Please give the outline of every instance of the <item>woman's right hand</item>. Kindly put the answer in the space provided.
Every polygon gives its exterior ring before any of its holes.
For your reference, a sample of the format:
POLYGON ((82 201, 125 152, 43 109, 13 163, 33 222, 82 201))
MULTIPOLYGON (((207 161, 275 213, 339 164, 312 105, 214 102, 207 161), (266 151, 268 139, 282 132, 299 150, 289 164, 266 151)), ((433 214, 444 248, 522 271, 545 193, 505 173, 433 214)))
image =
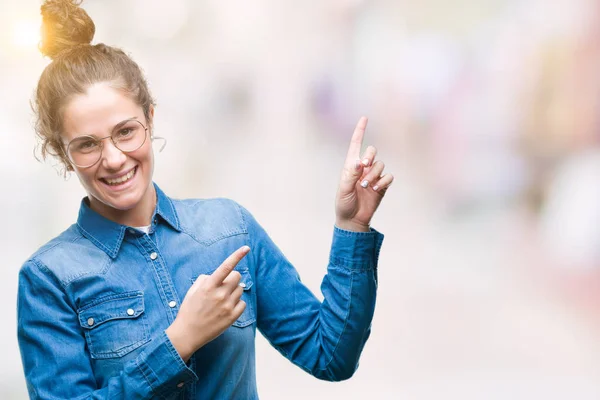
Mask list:
POLYGON ((239 285, 241 275, 234 269, 238 263, 251 249, 247 246, 243 246, 230 255, 211 275, 200 275, 188 291, 180 307, 177 317, 165 332, 184 361, 187 362, 193 353, 203 346, 217 337, 232 325, 235 320, 240 317, 246 307, 246 303, 241 298, 244 289, 239 285))

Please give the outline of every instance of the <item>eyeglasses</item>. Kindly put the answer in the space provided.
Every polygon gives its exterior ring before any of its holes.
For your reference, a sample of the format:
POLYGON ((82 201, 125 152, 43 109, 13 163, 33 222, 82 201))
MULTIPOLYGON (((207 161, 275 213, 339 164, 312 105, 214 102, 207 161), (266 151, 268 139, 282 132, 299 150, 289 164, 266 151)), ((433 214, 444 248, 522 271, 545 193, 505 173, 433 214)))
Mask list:
MULTIPOLYGON (((142 147, 146 141, 148 129, 139 121, 135 119, 129 119, 118 124, 110 135, 103 138, 97 138, 93 136, 85 135, 77 137, 69 142, 66 149, 66 154, 71 163, 80 168, 86 168, 95 165, 101 158, 104 145, 103 140, 110 138, 114 146, 122 152, 126 153, 135 151, 142 147)), ((166 145, 166 139, 161 137, 151 136, 152 142, 156 139, 165 141, 160 148, 159 152, 163 150, 166 145)))

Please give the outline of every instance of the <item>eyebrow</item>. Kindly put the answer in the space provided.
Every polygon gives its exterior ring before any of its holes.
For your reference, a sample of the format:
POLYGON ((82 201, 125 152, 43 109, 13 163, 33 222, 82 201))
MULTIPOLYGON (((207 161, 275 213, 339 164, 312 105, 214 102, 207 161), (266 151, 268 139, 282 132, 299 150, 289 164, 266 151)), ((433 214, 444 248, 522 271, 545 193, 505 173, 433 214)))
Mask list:
POLYGON ((137 120, 139 119, 135 116, 128 119, 122 121, 115 125, 111 131, 112 132, 114 132, 115 129, 119 128, 124 125, 128 122, 134 120, 138 121, 137 120))
MULTIPOLYGON (((132 117, 124 120, 116 124, 111 130, 111 135, 117 129, 121 127, 127 123, 127 122, 132 121, 134 120, 139 122, 137 115, 132 117)), ((80 137, 85 137, 83 136, 98 138, 98 135, 86 134, 81 134, 76 136, 75 136, 71 141, 80 137)))

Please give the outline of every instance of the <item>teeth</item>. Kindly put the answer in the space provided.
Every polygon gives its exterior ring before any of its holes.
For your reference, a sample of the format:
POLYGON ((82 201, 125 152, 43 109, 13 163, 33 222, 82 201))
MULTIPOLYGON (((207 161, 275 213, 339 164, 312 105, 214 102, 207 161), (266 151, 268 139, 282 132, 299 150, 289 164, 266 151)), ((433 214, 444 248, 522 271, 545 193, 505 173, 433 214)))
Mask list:
POLYGON ((127 174, 119 178, 113 179, 105 179, 108 184, 111 185, 116 185, 125 182, 130 179, 132 178, 135 173, 135 168, 127 174))

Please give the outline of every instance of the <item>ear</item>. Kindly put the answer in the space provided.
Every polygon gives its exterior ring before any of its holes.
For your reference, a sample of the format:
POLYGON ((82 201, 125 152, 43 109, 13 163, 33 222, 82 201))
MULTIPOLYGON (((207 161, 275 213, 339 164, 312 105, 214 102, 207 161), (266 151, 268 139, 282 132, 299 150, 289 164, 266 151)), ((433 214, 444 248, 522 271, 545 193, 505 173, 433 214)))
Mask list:
POLYGON ((153 105, 151 104, 149 107, 149 113, 148 111, 150 121, 149 121, 151 124, 154 117, 154 113, 155 109, 153 105))

